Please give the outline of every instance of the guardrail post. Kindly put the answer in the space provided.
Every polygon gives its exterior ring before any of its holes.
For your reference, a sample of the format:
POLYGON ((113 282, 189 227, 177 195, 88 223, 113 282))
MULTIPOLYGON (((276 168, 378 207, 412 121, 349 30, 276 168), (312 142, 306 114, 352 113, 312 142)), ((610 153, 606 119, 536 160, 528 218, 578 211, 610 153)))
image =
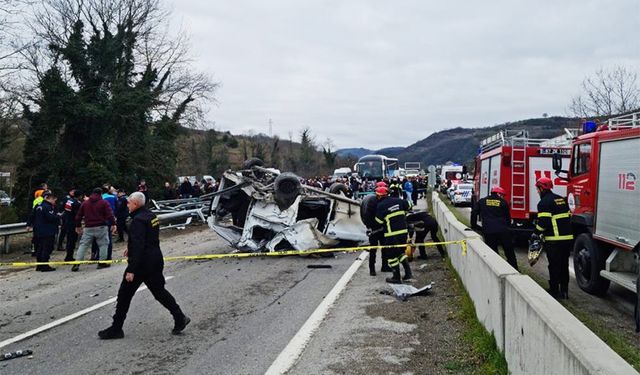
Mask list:
POLYGON ((3 243, 4 254, 8 254, 9 253, 10 241, 10 236, 4 236, 4 245, 3 243))

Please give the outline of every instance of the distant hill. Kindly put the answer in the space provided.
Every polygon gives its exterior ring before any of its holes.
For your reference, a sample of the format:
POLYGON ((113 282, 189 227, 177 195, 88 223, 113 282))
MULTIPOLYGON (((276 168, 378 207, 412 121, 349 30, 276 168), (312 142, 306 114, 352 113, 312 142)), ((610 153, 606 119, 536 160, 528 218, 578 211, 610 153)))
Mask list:
MULTIPOLYGON (((579 120, 575 118, 556 117, 523 120, 482 128, 464 128, 458 127, 437 132, 407 147, 393 147, 375 151, 377 153, 392 157, 397 157, 402 165, 405 162, 421 162, 424 167, 433 164, 443 164, 449 161, 460 163, 470 163, 476 155, 481 140, 497 133, 502 130, 527 130, 531 138, 547 139, 562 135, 565 128, 574 128, 579 127, 579 120)), ((365 150, 363 149, 345 149, 337 151, 350 150, 365 150)))
POLYGON ((347 148, 343 149, 340 149, 336 151, 337 155, 341 157, 347 157, 351 156, 352 157, 359 158, 366 155, 375 153, 374 152, 374 151, 369 149, 361 148, 347 148))

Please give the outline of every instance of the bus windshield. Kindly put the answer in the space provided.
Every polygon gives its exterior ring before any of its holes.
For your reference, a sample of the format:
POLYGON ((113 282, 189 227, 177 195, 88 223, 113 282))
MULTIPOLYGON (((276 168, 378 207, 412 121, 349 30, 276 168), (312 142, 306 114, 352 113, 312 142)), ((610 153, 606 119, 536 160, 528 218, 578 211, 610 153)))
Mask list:
POLYGON ((360 177, 365 178, 383 178, 383 165, 382 161, 376 161, 370 160, 368 161, 363 161, 358 163, 358 173, 360 177))

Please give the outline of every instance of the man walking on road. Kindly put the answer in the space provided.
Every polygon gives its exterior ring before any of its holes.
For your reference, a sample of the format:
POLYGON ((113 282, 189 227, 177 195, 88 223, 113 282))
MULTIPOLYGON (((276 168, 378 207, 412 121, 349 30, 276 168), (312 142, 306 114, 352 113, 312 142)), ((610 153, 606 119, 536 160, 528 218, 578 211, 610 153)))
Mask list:
POLYGON ((518 269, 510 228, 511 222, 510 212, 508 204, 504 199, 505 190, 498 186, 494 186, 491 190, 490 195, 479 200, 473 208, 471 216, 471 225, 473 229, 477 229, 477 217, 480 216, 482 223, 482 233, 486 244, 497 253, 499 253, 499 247, 501 244, 508 262, 513 268, 518 269))
MULTIPOLYGON (((102 197, 102 189, 96 187, 93 191, 89 199, 82 203, 75 218, 76 228, 76 232, 80 235, 82 235, 77 253, 76 260, 82 261, 87 250, 92 245, 94 238, 99 248, 99 260, 106 260, 108 255, 109 237, 109 227, 116 221, 110 206, 102 197), (85 230, 82 229, 82 224, 83 218, 85 223, 85 230)), ((97 267, 98 269, 110 267, 110 264, 100 264, 97 267)), ((75 272, 79 270, 79 265, 72 265, 71 270, 75 272)), ((114 235, 117 227, 113 226, 114 235)))
POLYGON ((129 231, 128 244, 125 254, 128 258, 128 264, 117 297, 116 311, 113 317, 113 325, 98 333, 101 339, 116 339, 125 337, 122 328, 132 299, 140 285, 144 283, 157 301, 161 303, 172 314, 175 323, 172 334, 180 334, 189 323, 190 319, 182 311, 171 294, 165 288, 165 280, 163 274, 163 257, 159 244, 159 220, 154 214, 145 208, 145 196, 140 192, 134 192, 128 199, 128 207, 132 220, 129 231))

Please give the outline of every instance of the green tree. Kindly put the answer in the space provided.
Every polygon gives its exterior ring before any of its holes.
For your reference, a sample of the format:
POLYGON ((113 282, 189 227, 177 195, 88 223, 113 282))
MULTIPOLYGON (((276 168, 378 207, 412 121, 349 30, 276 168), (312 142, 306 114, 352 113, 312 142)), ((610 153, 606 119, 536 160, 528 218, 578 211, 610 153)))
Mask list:
POLYGON ((21 207, 27 207, 33 186, 46 180, 53 189, 64 190, 73 187, 89 189, 108 181, 127 189, 135 188, 140 179, 145 179, 153 192, 161 189, 163 181, 173 181, 176 158, 175 140, 180 133, 180 123, 193 121, 198 113, 197 102, 207 99, 217 86, 205 76, 191 73, 186 69, 184 39, 171 39, 167 31, 158 27, 168 15, 161 7, 159 0, 119 0, 107 2, 96 0, 78 1, 48 0, 37 14, 34 30, 41 45, 46 44, 47 49, 33 49, 32 54, 40 53, 45 62, 44 73, 37 76, 38 88, 31 103, 25 104, 24 115, 31 122, 24 150, 24 160, 18 171, 17 190, 21 207))

